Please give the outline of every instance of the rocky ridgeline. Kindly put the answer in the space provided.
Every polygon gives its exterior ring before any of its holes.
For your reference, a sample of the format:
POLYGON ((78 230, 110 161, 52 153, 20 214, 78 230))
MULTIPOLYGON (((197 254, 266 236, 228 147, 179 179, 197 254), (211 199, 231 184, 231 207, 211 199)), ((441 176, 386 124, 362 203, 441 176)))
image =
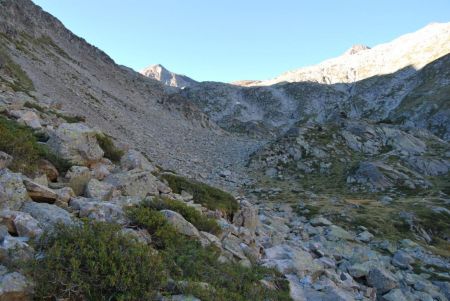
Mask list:
POLYGON ((147 77, 157 80, 165 84, 165 85, 174 87, 181 88, 187 87, 197 83, 196 81, 184 75, 180 75, 169 71, 163 65, 158 64, 156 65, 152 65, 142 70, 140 73, 147 77))
POLYGON ((174 193, 164 180, 157 178, 163 172, 139 152, 123 145, 123 154, 117 164, 104 157, 105 153, 98 141, 100 135, 104 134, 81 123, 68 123, 63 119, 54 117, 57 111, 47 112, 41 106, 41 111, 17 106, 13 108, 3 108, 3 113, 18 122, 39 131, 49 139, 44 143, 58 155, 73 163, 65 174, 60 174, 56 168, 48 161, 41 162, 37 173, 32 177, 11 171, 8 167, 14 162, 15 158, 4 152, 0 152, 0 257, 1 263, 0 300, 31 300, 34 285, 19 272, 6 268, 35 255, 30 242, 37 239, 46 231, 50 231, 60 224, 73 225, 79 224, 82 218, 119 224, 130 238, 151 241, 151 236, 145 230, 130 229, 130 223, 124 209, 138 205, 145 198, 161 197, 182 202, 207 216, 216 218, 222 230, 219 236, 198 230, 179 213, 169 210, 162 211, 167 220, 180 234, 195 238, 205 246, 213 244, 222 250, 221 260, 239 262, 245 266, 252 266, 250 258, 260 258, 260 245, 256 241, 255 232, 258 221, 256 210, 244 199, 240 199, 240 208, 231 221, 219 211, 212 211, 193 201, 193 196, 183 190, 181 194, 174 193))

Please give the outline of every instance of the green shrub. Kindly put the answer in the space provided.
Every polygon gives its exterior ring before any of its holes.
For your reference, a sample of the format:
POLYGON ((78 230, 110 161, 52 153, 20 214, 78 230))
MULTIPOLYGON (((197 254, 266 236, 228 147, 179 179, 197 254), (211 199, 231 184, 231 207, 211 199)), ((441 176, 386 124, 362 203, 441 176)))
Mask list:
POLYGON ((215 234, 220 233, 221 229, 216 220, 205 216, 192 207, 187 206, 186 204, 180 201, 173 200, 166 198, 154 198, 153 200, 149 200, 144 202, 144 206, 148 207, 155 210, 162 210, 166 209, 178 212, 188 221, 194 225, 197 229, 215 234))
POLYGON ((32 129, 21 125, 18 123, 0 116, 0 150, 10 154, 14 159, 12 163, 11 169, 15 171, 22 172, 26 174, 31 174, 37 171, 37 164, 40 159, 45 159, 51 162, 61 172, 65 172, 72 165, 68 161, 63 159, 51 151, 48 147, 43 144, 38 143, 37 139, 32 129))
POLYGON ((238 210, 238 204, 234 197, 230 194, 217 188, 209 186, 209 185, 182 177, 170 174, 163 174, 161 177, 167 181, 171 189, 176 193, 181 193, 183 190, 193 195, 194 201, 212 210, 220 210, 230 216, 238 210))
POLYGON ((66 298, 73 300, 153 300, 161 287, 165 286, 166 276, 162 260, 150 247, 127 237, 119 232, 121 226, 100 222, 87 222, 80 226, 59 226, 56 231, 43 236, 37 246, 38 257, 29 264, 30 272, 36 284, 35 292, 37 299, 46 300, 51 300, 59 298, 66 298))
POLYGON ((86 121, 85 117, 77 115, 75 116, 71 116, 63 114, 51 109, 48 109, 48 110, 44 108, 38 104, 37 103, 25 102, 24 107, 36 109, 38 111, 42 113, 47 113, 52 114, 58 117, 63 119, 68 123, 73 123, 84 122, 86 121))
POLYGON ((119 162, 124 153, 123 151, 115 147, 115 146, 111 138, 104 134, 97 134, 96 138, 99 143, 100 147, 102 148, 104 152, 104 156, 114 162, 119 162))
POLYGON ((128 216, 134 225, 145 229, 152 234, 152 241, 163 259, 164 264, 171 278, 177 281, 181 281, 188 284, 178 287, 175 293, 191 294, 203 300, 232 301, 257 300, 290 300, 287 281, 276 270, 259 267, 250 268, 244 267, 237 263, 221 263, 217 260, 220 255, 220 250, 212 246, 203 248, 198 241, 191 239, 176 232, 172 226, 168 225, 161 213, 151 208, 146 203, 136 208, 127 209, 128 216), (278 290, 269 290, 259 282, 263 279, 267 279, 276 284, 278 290), (195 283, 204 282, 209 284, 212 289, 206 289, 195 283))
POLYGON ((13 83, 10 83, 11 88, 16 92, 21 91, 27 93, 35 90, 33 83, 26 73, 21 67, 21 66, 15 63, 7 53, 7 51, 2 47, 0 47, 0 56, 3 60, 3 64, 2 68, 6 73, 10 77, 13 79, 13 83))

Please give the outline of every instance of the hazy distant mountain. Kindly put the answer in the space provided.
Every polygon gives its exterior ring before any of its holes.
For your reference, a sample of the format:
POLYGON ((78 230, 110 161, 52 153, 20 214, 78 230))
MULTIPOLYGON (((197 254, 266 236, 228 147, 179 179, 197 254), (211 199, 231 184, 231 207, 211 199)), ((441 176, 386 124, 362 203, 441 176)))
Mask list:
POLYGON ((197 83, 196 81, 184 75, 180 75, 172 72, 168 70, 163 66, 159 64, 155 65, 152 65, 142 70, 140 73, 150 78, 155 79, 161 82, 166 85, 180 88, 187 87, 197 83))

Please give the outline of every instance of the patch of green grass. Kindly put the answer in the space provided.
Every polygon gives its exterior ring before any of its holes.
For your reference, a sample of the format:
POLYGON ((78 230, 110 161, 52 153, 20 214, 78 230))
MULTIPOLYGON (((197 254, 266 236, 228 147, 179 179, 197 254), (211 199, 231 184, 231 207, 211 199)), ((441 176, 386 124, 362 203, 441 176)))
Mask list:
POLYGON ((197 181, 188 179, 183 177, 171 174, 163 174, 162 178, 166 180, 171 189, 176 193, 181 193, 183 190, 193 195, 194 201, 212 210, 219 210, 231 217, 238 209, 238 203, 232 195, 222 190, 197 181))
POLYGON ((80 226, 64 226, 56 227, 54 232, 45 234, 36 245, 37 253, 42 255, 29 263, 28 269, 35 283, 35 296, 37 300, 50 300, 62 298, 73 300, 154 300, 161 287, 165 285, 167 277, 161 257, 150 247, 120 233, 120 226, 101 222, 89 221, 80 226))
POLYGON ((18 123, 0 116, 0 150, 10 154, 14 159, 10 168, 14 171, 22 172, 29 175, 36 172, 39 159, 45 159, 49 161, 61 172, 66 172, 71 165, 68 161, 63 159, 53 152, 45 145, 38 142, 33 130, 18 123))
POLYGON ((166 209, 174 211, 180 213, 184 218, 195 226, 198 230, 203 231, 209 232, 215 234, 220 233, 221 229, 216 220, 205 216, 192 207, 190 207, 184 203, 180 201, 173 200, 166 198, 155 198, 152 200, 148 200, 143 203, 146 207, 156 210, 162 210, 166 209))
POLYGON ((51 114, 63 119, 68 123, 75 123, 84 122, 86 121, 85 117, 77 115, 73 116, 66 115, 51 109, 46 109, 38 104, 37 103, 25 102, 24 107, 36 109, 38 111, 42 113, 51 114))
POLYGON ((23 92, 28 93, 35 90, 33 83, 24 70, 18 64, 14 62, 3 47, 0 47, 0 56, 2 63, 2 68, 7 75, 13 79, 13 82, 9 83, 10 87, 16 92, 22 91, 23 92))
POLYGON ((220 263, 218 260, 220 253, 218 249, 212 246, 203 248, 198 241, 190 239, 175 232, 172 226, 168 225, 161 213, 144 205, 127 210, 128 215, 134 225, 147 230, 152 236, 152 242, 162 256, 164 264, 169 273, 170 277, 176 281, 182 281, 187 282, 187 286, 176 288, 176 293, 191 294, 203 300, 233 301, 256 300, 290 300, 287 281, 275 270, 256 266, 251 268, 244 267, 237 263, 220 263), (270 290, 259 282, 263 279, 271 280, 277 286, 277 290, 270 290), (198 286, 199 281, 208 283, 211 289, 198 286))
POLYGON ((100 146, 104 152, 104 156, 114 162, 119 162, 124 153, 124 152, 116 147, 110 137, 104 134, 97 134, 96 137, 98 142, 100 146))

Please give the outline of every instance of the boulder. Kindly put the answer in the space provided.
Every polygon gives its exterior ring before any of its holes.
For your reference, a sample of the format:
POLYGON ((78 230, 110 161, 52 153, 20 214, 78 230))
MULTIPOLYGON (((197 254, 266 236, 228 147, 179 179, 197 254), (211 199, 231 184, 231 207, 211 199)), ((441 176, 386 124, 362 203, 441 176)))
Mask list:
POLYGON ((22 208, 22 211, 28 213, 39 222, 39 226, 44 230, 51 229, 59 224, 63 224, 70 225, 75 223, 72 217, 66 210, 62 209, 57 206, 45 203, 25 202, 22 208))
POLYGON ((134 169, 150 171, 150 172, 155 171, 155 167, 150 163, 144 155, 139 152, 135 150, 128 150, 122 157, 120 161, 121 168, 125 171, 133 170, 134 169))
POLYGON ((364 231, 360 233, 356 236, 356 240, 367 243, 371 241, 374 237, 374 235, 368 231, 364 231))
POLYGON ((310 224, 313 226, 331 226, 332 224, 332 222, 325 218, 321 216, 317 217, 316 217, 310 220, 310 224))
POLYGON ((91 178, 91 174, 90 170, 86 167, 82 166, 72 166, 66 174, 65 177, 66 178, 68 182, 68 186, 72 188, 74 192, 77 196, 84 194, 87 185, 91 178))
POLYGON ((115 189, 121 191, 122 195, 127 196, 135 196, 143 198, 149 195, 159 195, 158 182, 157 178, 148 171, 131 170, 131 171, 113 174, 109 175, 104 181, 105 182, 112 185, 115 189))
POLYGON ((41 159, 38 163, 38 167, 39 171, 45 174, 49 182, 56 182, 58 178, 59 174, 59 173, 55 166, 47 160, 41 159))
POLYGON ((7 266, 12 265, 21 261, 29 259, 33 256, 33 249, 25 242, 23 238, 15 237, 11 236, 6 232, 5 234, 5 227, 0 230, 2 236, 0 242, 0 263, 7 266))
POLYGON ((388 293, 382 296, 382 300, 387 301, 408 301, 408 300, 405 296, 400 289, 393 289, 388 293))
POLYGON ((32 111, 27 111, 22 110, 18 111, 11 111, 10 113, 16 117, 18 117, 18 122, 32 128, 33 129, 41 129, 42 127, 39 116, 34 112, 32 111))
POLYGON ((41 202, 53 204, 57 200, 58 196, 56 192, 49 188, 34 182, 26 178, 23 181, 28 193, 32 200, 37 202, 41 202))
POLYGON ((200 234, 196 227, 189 222, 185 220, 183 216, 180 214, 176 212, 169 210, 161 210, 160 212, 164 215, 168 222, 170 224, 180 233, 190 237, 195 237, 200 238, 200 234))
POLYGON ((26 279, 23 275, 17 272, 11 272, 13 273, 8 273, 0 277, 0 301, 29 301, 33 300, 32 296, 33 290, 33 286, 31 282, 26 279))
POLYGON ((252 231, 255 231, 257 227, 259 222, 257 209, 249 202, 245 200, 244 200, 239 203, 241 204, 240 205, 241 209, 236 213, 233 219, 233 224, 239 227, 243 227, 247 228, 252 231))
POLYGON ((367 276, 367 282, 369 286, 376 288, 378 293, 383 294, 397 287, 398 287, 398 282, 394 275, 390 272, 384 269, 380 268, 372 268, 367 276))
POLYGON ((85 193, 86 197, 91 198, 96 198, 101 200, 106 201, 110 200, 112 196, 114 188, 111 184, 104 182, 100 182, 99 180, 95 179, 91 179, 88 183, 86 187, 86 191, 85 193))
POLYGON ((76 164, 81 165, 88 166, 98 161, 102 158, 104 153, 98 143, 96 136, 98 132, 81 123, 63 123, 55 130, 50 133, 50 138, 47 143, 50 147, 62 157, 76 164))
POLYGON ((104 158, 103 157, 100 161, 95 163, 90 166, 91 170, 91 173, 92 177, 98 180, 102 180, 108 176, 114 169, 115 167, 113 163, 108 159, 104 158))
POLYGON ((113 203, 92 199, 82 198, 75 198, 70 201, 70 206, 74 209, 79 211, 79 218, 88 218, 106 222, 122 224, 123 225, 127 224, 127 220, 126 215, 123 210, 121 206, 113 203))
POLYGON ((29 196, 23 182, 21 174, 14 173, 5 168, 0 170, 0 209, 5 209, 18 210, 22 206, 23 202, 30 200, 29 196))
POLYGON ((75 194, 72 188, 70 187, 65 187, 58 189, 54 190, 58 197, 57 200, 57 205, 61 206, 62 204, 67 205, 72 197, 75 197, 75 194))
POLYGON ((326 232, 326 237, 329 241, 330 240, 334 241, 342 239, 343 240, 352 240, 354 239, 353 235, 344 229, 338 226, 334 225, 333 225, 329 227, 326 232))
POLYGON ((406 252, 401 250, 398 250, 394 255, 392 259, 392 263, 393 265, 402 269, 407 269, 411 268, 411 264, 413 264, 415 260, 415 259, 406 252))
POLYGON ((7 210, 2 210, 0 213, 0 224, 6 227, 6 228, 9 233, 23 237, 33 238, 41 235, 43 231, 39 226, 38 221, 36 220, 29 214, 24 212, 7 210))
POLYGON ((13 157, 8 154, 4 152, 0 151, 0 169, 6 168, 12 163, 13 159, 13 157))

